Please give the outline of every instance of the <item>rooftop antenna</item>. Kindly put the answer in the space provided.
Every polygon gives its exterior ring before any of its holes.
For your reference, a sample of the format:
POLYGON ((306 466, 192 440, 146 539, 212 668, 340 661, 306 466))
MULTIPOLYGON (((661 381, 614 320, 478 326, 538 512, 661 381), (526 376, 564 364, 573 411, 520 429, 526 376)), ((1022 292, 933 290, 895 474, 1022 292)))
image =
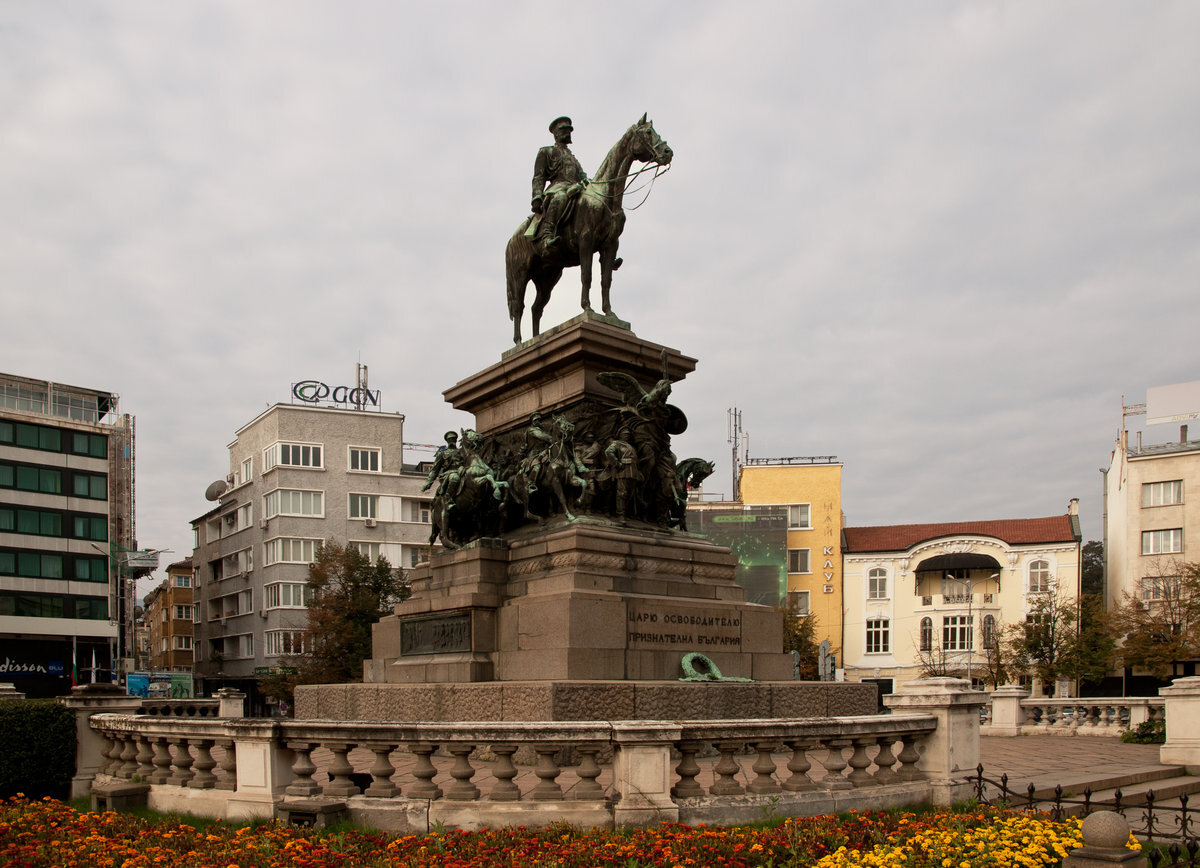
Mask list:
POLYGON ((357 410, 363 410, 365 406, 365 396, 368 386, 368 366, 356 361, 356 377, 355 406, 357 410))
POLYGON ((732 468, 732 484, 733 500, 740 500, 740 470, 748 454, 748 437, 742 429, 741 424, 742 415, 740 409, 735 407, 727 409, 727 442, 731 444, 732 468))

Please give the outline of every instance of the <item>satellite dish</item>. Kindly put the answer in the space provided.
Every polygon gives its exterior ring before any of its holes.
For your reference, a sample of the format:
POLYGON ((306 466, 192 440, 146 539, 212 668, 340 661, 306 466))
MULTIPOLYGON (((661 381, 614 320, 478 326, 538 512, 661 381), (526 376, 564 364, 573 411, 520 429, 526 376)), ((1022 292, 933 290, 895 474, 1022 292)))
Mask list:
POLYGON ((205 498, 209 501, 217 501, 228 489, 227 483, 223 480, 217 480, 210 484, 205 491, 205 498))

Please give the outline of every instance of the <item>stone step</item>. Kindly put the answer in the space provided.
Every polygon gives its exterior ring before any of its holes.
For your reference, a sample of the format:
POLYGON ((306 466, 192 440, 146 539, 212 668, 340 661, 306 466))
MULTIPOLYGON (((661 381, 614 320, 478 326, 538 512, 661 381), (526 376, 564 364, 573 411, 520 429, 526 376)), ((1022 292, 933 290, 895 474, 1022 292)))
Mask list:
MULTIPOLYGON (((1086 789, 1091 789, 1094 798, 1097 793, 1119 789, 1123 790, 1143 784, 1180 777, 1183 773, 1181 768, 1174 766, 1148 766, 1141 769, 1129 770, 1119 773, 1105 775, 1101 773, 1082 775, 1058 781, 1049 786, 1037 786, 1034 792, 1034 800, 1045 801, 1054 799, 1056 786, 1061 786, 1063 797, 1080 797, 1086 789)), ((1020 791, 1020 796, 1027 797, 1027 783, 1026 788, 1020 791)), ((1040 782, 1035 780, 1035 786, 1040 782)))

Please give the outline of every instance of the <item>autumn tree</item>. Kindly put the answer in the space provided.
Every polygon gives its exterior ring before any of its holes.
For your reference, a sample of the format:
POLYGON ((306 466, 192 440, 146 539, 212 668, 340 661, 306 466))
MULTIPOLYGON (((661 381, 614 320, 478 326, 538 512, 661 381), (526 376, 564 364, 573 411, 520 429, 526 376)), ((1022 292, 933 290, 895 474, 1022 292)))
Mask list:
POLYGON ((789 606, 780 606, 776 609, 784 615, 783 650, 786 653, 796 652, 798 664, 798 680, 819 680, 819 667, 820 645, 816 639, 817 621, 816 616, 811 614, 801 614, 793 604, 789 606))
POLYGON ((299 653, 283 661, 291 671, 261 679, 260 686, 269 697, 291 701, 295 686, 299 684, 361 682, 363 662, 372 654, 372 625, 410 595, 411 591, 401 571, 393 568, 383 556, 373 562, 355 547, 326 542, 318 551, 309 569, 308 587, 312 593, 308 605, 308 627, 299 653))
POLYGON ((1049 592, 1033 596, 1024 623, 1009 624, 1005 629, 1005 641, 1014 669, 1036 676, 1047 684, 1061 677, 1077 680, 1096 680, 1106 675, 1113 665, 1115 642, 1105 617, 1101 600, 1090 595, 1081 602, 1049 592))
POLYGON ((1158 562, 1150 575, 1143 578, 1140 596, 1124 593, 1122 602, 1110 614, 1116 632, 1122 642, 1120 652, 1126 666, 1137 665, 1146 667, 1156 678, 1165 679, 1174 674, 1174 663, 1200 658, 1200 563, 1186 563, 1171 559, 1158 562))

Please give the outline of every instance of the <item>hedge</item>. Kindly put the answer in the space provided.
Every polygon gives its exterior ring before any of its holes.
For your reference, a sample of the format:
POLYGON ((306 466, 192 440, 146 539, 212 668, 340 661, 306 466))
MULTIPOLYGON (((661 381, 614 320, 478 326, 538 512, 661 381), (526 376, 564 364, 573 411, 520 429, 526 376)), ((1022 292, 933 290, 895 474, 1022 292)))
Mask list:
POLYGON ((0 798, 9 798, 20 792, 31 798, 50 796, 64 799, 68 794, 70 781, 75 771, 77 739, 74 712, 52 700, 0 700, 0 798))

